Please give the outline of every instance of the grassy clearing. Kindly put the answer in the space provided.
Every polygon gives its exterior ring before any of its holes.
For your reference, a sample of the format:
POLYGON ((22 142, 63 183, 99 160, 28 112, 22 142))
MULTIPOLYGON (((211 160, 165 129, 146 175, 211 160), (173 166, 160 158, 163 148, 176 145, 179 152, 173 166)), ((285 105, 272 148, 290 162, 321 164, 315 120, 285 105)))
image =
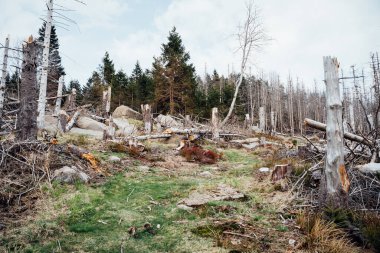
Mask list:
MULTIPOLYGON (((119 252, 178 252, 226 252, 239 248, 230 243, 220 242, 221 235, 219 229, 212 224, 212 220, 245 220, 253 227, 261 229, 258 233, 264 231, 266 240, 268 231, 274 231, 272 237, 277 233, 289 233, 289 228, 281 223, 276 214, 276 206, 266 203, 267 193, 263 193, 257 188, 254 174, 260 161, 257 156, 243 150, 228 149, 223 151, 225 159, 214 166, 202 166, 194 167, 195 171, 178 169, 166 174, 160 168, 151 166, 151 171, 143 173, 134 167, 140 165, 139 161, 132 163, 132 167, 127 167, 123 173, 110 177, 105 184, 96 186, 79 184, 72 186, 64 186, 57 184, 42 189, 48 197, 42 205, 46 206, 32 220, 21 227, 14 228, 0 240, 0 251, 11 252, 119 252), (244 201, 213 201, 191 212, 176 208, 178 201, 188 196, 194 190, 204 192, 213 190, 221 183, 229 185, 245 193, 249 197, 244 201), (210 178, 202 178, 196 175, 204 170, 211 170, 214 175, 210 178), (214 231, 204 236, 201 227, 207 227, 214 231), (137 228, 135 235, 131 237, 128 231, 132 228, 137 228), (149 231, 143 228, 147 223, 153 228, 149 231)), ((97 158, 106 162, 110 155, 126 158, 124 153, 102 152, 94 151, 97 158)), ((261 249, 262 241, 249 242, 245 249, 261 249), (251 247, 254 243, 259 246, 251 247)), ((151 151, 165 145, 161 144, 150 144, 151 151)), ((273 237, 270 242, 278 243, 273 237)))

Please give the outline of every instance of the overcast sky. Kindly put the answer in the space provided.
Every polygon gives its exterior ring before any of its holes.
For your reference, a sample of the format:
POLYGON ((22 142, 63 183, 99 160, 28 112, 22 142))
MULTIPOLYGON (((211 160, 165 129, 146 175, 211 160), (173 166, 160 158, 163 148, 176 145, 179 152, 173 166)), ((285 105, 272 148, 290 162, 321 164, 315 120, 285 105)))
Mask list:
MULTIPOLYGON (((182 37, 185 46, 188 51, 199 75, 204 77, 205 65, 210 73, 214 69, 223 74, 227 74, 228 68, 238 70, 240 54, 234 52, 238 43, 232 35, 236 33, 238 24, 243 20, 245 12, 245 0, 85 0, 86 6, 72 0, 55 0, 56 3, 76 11, 71 12, 59 12, 77 21, 77 25, 71 25, 68 31, 58 27, 57 31, 60 44, 60 52, 67 75, 67 80, 78 78, 83 85, 100 63, 105 51, 108 51, 115 64, 116 69, 122 69, 129 75, 138 59, 143 68, 151 68, 153 56, 159 56, 161 44, 166 42, 169 31, 174 25, 182 37)), ((260 9, 263 22, 268 34, 274 40, 260 52, 255 52, 251 59, 253 73, 263 73, 278 72, 284 82, 289 74, 302 80, 307 86, 311 87, 315 78, 322 86, 323 74, 322 56, 329 55, 337 56, 344 70, 348 71, 350 66, 355 64, 359 69, 368 67, 370 52, 380 51, 380 0, 256 0, 256 4, 260 9)), ((31 34, 36 34, 46 14, 45 0, 0 0, 0 44, 4 41, 6 35, 10 33, 12 45, 27 38, 31 34)))

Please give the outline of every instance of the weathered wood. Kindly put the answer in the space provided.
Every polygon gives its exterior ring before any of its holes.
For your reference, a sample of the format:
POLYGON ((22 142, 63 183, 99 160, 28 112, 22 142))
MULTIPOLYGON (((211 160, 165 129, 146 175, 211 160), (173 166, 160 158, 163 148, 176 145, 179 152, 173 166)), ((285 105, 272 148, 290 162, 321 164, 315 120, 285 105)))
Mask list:
POLYGON ((38 104, 38 129, 44 129, 45 123, 45 116, 46 100, 47 82, 48 78, 49 58, 51 34, 52 23, 53 9, 53 0, 47 0, 47 17, 44 38, 44 45, 42 57, 42 71, 40 87, 39 93, 38 104))
POLYGON ((259 110, 259 126, 261 131, 265 132, 266 128, 266 120, 265 111, 265 107, 260 107, 259 110))
POLYGON ((2 74, 0 84, 0 128, 2 125, 3 112, 4 104, 4 100, 6 83, 7 69, 8 58, 9 42, 9 34, 6 38, 4 48, 4 55, 3 59, 2 74))
POLYGON ((67 111, 70 111, 75 110, 77 106, 76 107, 76 102, 77 90, 74 88, 72 88, 71 93, 68 98, 67 103, 67 111))
MULTIPOLYGON (((374 146, 373 145, 371 142, 364 138, 360 136, 347 132, 345 132, 343 136, 347 139, 353 141, 361 143, 366 145, 370 147, 374 146)), ((326 124, 312 120, 312 119, 305 118, 304 123, 308 126, 321 131, 326 131, 326 124)))
POLYGON ((153 126, 152 121, 153 123, 153 118, 151 110, 151 106, 148 104, 144 104, 146 105, 141 105, 142 115, 143 113, 144 128, 145 134, 150 134, 152 131, 153 126))
POLYGON ((37 100, 38 96, 37 89, 37 80, 36 76, 37 70, 37 64, 38 46, 36 41, 33 41, 31 36, 29 40, 23 47, 23 59, 21 76, 20 97, 20 110, 17 115, 18 120, 16 124, 17 133, 16 138, 19 140, 36 140, 37 138, 38 127, 37 126, 37 100))
POLYGON ((185 122, 184 126, 187 127, 191 127, 192 125, 192 124, 191 120, 190 115, 185 115, 185 122))
POLYGON ((326 88, 326 115, 327 122, 326 127, 327 149, 325 168, 320 187, 320 205, 322 206, 327 205, 335 207, 340 207, 345 205, 349 186, 349 182, 345 168, 344 159, 344 140, 343 133, 342 110, 342 104, 340 95, 339 78, 338 69, 339 71, 339 64, 336 58, 324 57, 324 65, 326 88))
POLYGON ((214 140, 216 140, 220 138, 220 134, 219 127, 220 125, 218 112, 218 108, 214 107, 213 109, 212 107, 212 117, 211 121, 212 129, 212 135, 214 140))
POLYGON ((62 93, 64 85, 64 75, 62 75, 59 79, 59 83, 57 92, 57 96, 55 108, 54 114, 57 115, 59 114, 61 106, 62 100, 62 93))
POLYGON ((58 114, 58 123, 57 121, 59 131, 64 132, 66 132, 66 126, 69 119, 69 115, 63 110, 60 110, 58 114))
POLYGON ((111 115, 109 118, 109 122, 107 127, 103 130, 103 140, 107 140, 111 139, 111 140, 115 138, 115 134, 116 130, 113 123, 113 119, 111 115))
POLYGON ((80 109, 76 111, 69 121, 65 127, 65 132, 67 132, 71 130, 71 129, 74 125, 80 115, 80 114, 82 110, 83 109, 80 109))

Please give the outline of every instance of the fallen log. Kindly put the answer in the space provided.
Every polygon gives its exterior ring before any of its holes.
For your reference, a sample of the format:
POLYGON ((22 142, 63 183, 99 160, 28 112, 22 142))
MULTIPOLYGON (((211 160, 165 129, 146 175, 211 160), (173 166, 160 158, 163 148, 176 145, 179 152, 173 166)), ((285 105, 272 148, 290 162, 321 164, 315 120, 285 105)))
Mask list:
MULTIPOLYGON (((370 147, 373 147, 373 144, 368 140, 362 137, 351 133, 345 132, 344 134, 344 138, 353 141, 358 142, 370 147)), ((316 121, 306 118, 305 117, 304 123, 308 126, 321 131, 326 131, 326 124, 316 121)))

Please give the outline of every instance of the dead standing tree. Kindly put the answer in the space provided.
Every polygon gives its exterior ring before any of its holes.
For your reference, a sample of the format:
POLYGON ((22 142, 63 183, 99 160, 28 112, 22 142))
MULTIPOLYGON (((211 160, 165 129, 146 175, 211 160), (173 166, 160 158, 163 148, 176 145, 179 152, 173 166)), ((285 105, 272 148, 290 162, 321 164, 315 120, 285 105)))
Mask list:
POLYGON ((326 88, 326 108, 327 122, 326 126, 327 148, 326 161, 324 173, 320 187, 320 202, 321 206, 327 205, 335 207, 344 207, 346 204, 350 182, 349 182, 344 163, 344 147, 342 108, 342 102, 340 97, 339 76, 339 64, 336 58, 324 57, 324 65, 326 88))
POLYGON ((16 138, 19 140, 36 140, 38 131, 37 124, 37 100, 38 96, 37 89, 37 62, 38 46, 35 40, 34 41, 31 35, 23 48, 23 58, 21 78, 20 95, 20 109, 18 114, 17 129, 17 133, 16 138))
POLYGON ((242 52, 240 71, 239 77, 235 83, 235 90, 233 98, 227 115, 222 122, 221 125, 222 126, 226 124, 230 118, 234 109, 240 86, 241 86, 245 74, 248 61, 252 55, 252 51, 260 49, 264 43, 268 41, 268 38, 263 28, 263 26, 260 20, 259 11, 252 0, 247 3, 246 10, 246 18, 244 22, 243 26, 239 27, 239 31, 237 35, 240 44, 238 50, 242 52))

